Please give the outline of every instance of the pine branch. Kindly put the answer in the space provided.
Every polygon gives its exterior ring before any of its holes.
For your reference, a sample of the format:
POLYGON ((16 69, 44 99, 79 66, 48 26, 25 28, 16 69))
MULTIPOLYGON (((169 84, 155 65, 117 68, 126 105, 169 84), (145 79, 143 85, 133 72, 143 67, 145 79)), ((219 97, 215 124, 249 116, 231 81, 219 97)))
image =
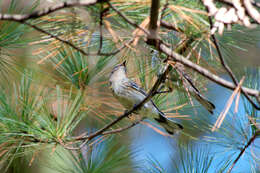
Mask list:
POLYGON ((260 135, 260 130, 258 129, 255 133, 250 139, 241 151, 231 166, 227 172, 228 173, 230 173, 238 161, 241 157, 245 151, 254 141, 257 137, 258 136, 260 135))
MULTIPOLYGON (((39 18, 62 9, 74 7, 79 6, 88 6, 93 5, 99 2, 98 0, 82 0, 80 1, 72 1, 64 2, 54 6, 38 11, 36 11, 30 14, 24 14, 26 15, 20 14, 1 14, 0 12, 0 20, 4 20, 17 22, 23 24, 24 24, 30 27, 59 41, 71 47, 86 56, 108 56, 115 55, 125 48, 128 44, 132 43, 133 39, 132 39, 116 50, 112 52, 108 53, 102 53, 100 48, 97 53, 88 53, 83 50, 72 43, 57 36, 43 29, 42 29, 35 25, 29 23, 27 20, 32 19, 39 18)), ((102 37, 102 30, 100 30, 100 33, 102 37)), ((101 36, 101 41, 99 42, 102 42, 102 38, 101 36)), ((102 43, 101 45, 101 49, 102 47, 102 43)))
MULTIPOLYGON (((216 49, 219 56, 218 56, 220 60, 221 64, 227 72, 231 78, 233 82, 236 86, 238 85, 238 81, 230 68, 225 62, 224 58, 223 57, 219 46, 218 41, 214 34, 212 34, 211 37, 215 46, 216 49)), ((256 109, 260 110, 260 107, 257 105, 256 104, 243 89, 242 87, 241 90, 241 91, 247 99, 256 109)), ((209 20, 211 30, 213 27, 213 22, 211 17, 209 15, 209 20)))
MULTIPOLYGON (((186 66, 194 70, 215 83, 229 89, 234 90, 235 90, 236 86, 233 83, 226 80, 212 73, 208 70, 196 64, 179 54, 173 51, 165 45, 162 41, 158 39, 159 45, 159 47, 156 47, 157 45, 153 43, 156 48, 172 58, 173 58, 174 61, 177 61, 186 66)), ((109 6, 115 10, 118 14, 120 16, 127 22, 131 25, 143 31, 148 35, 146 30, 128 19, 126 16, 114 7, 108 2, 109 6)), ((241 87, 244 91, 247 94, 255 97, 258 98, 260 94, 260 92, 257 90, 245 87, 241 87)))
MULTIPOLYGON (((179 62, 187 67, 188 67, 194 70, 210 80, 224 87, 229 89, 233 90, 237 87, 233 83, 226 80, 212 73, 206 69, 192 62, 181 55, 173 51, 164 44, 161 41, 159 48, 160 52, 161 51, 172 58, 175 61, 179 62)), ((259 91, 245 87, 242 87, 245 92, 249 95, 256 97, 258 97, 259 93, 259 91)))
MULTIPOLYGON (((133 41, 133 39, 130 40, 119 48, 112 52, 108 53, 102 53, 100 50, 96 53, 90 53, 86 52, 82 49, 78 47, 72 43, 59 37, 54 35, 43 29, 42 29, 35 25, 31 24, 27 22, 23 22, 21 23, 29 26, 34 29, 55 39, 71 47, 77 51, 78 51, 84 55, 87 56, 108 56, 115 55, 125 48, 127 45, 132 43, 133 41)), ((102 45, 101 43, 101 47, 102 49, 102 45)), ((102 33, 103 32, 99 33, 102 34, 102 33)), ((102 40, 101 41, 102 43, 102 40)))

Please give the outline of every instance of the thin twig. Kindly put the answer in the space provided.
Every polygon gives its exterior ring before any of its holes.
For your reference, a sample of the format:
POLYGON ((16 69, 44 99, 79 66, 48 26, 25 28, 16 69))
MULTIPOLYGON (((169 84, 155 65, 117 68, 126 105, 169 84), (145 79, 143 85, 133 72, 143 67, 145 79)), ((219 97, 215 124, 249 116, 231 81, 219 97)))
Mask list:
POLYGON ((34 29, 55 39, 69 46, 78 51, 84 55, 89 56, 87 55, 91 55, 88 53, 76 46, 72 43, 57 36, 45 30, 40 28, 37 26, 24 21, 23 22, 17 21, 19 22, 28 26, 29 26, 34 29))
POLYGON ((116 50, 112 52, 108 53, 96 52, 98 53, 88 53, 86 52, 82 49, 78 47, 72 43, 59 37, 54 35, 43 29, 42 29, 35 25, 25 22, 21 23, 29 26, 40 32, 49 36, 52 38, 53 38, 69 46, 83 54, 83 55, 88 56, 109 56, 114 55, 118 53, 128 45, 126 44, 130 44, 133 40, 132 38, 128 43, 126 43, 116 50))
MULTIPOLYGON (((103 132, 102 135, 107 135, 112 134, 119 133, 121 132, 129 129, 140 123, 142 121, 143 121, 144 118, 143 118, 139 120, 134 122, 131 124, 127 126, 120 128, 108 131, 103 132)), ((79 141, 88 139, 88 135, 87 135, 84 133, 80 135, 72 138, 74 141, 79 141)))
POLYGON ((138 124, 142 121, 143 121, 144 118, 143 118, 139 120, 135 122, 134 122, 131 124, 125 127, 119 128, 114 130, 103 132, 102 135, 107 135, 112 134, 119 133, 126 130, 131 128, 138 124))
POLYGON ((83 55, 88 56, 110 56, 115 55, 121 51, 123 49, 133 42, 133 39, 130 40, 126 43, 125 43, 119 48, 112 52, 106 53, 101 52, 93 53, 88 53, 86 52, 82 49, 78 47, 72 43, 59 37, 52 34, 45 30, 38 27, 38 26, 25 22, 23 22, 21 23, 27 25, 36 30, 51 37, 52 38, 53 38, 65 44, 82 53, 83 55))
POLYGON ((240 152, 239 154, 231 166, 227 172, 228 173, 230 173, 231 172, 233 168, 241 157, 245 151, 254 141, 259 134, 260 136, 260 130, 256 131, 255 133, 250 139, 244 147, 240 152))
POLYGON ((174 31, 183 33, 184 31, 179 28, 178 28, 174 25, 163 20, 161 20, 160 23, 161 26, 165 28, 170 30, 174 30, 174 31))
POLYGON ((165 3, 161 13, 160 22, 160 26, 161 26, 167 29, 172 30, 179 32, 183 32, 182 33, 184 32, 182 30, 178 28, 174 25, 163 20, 163 18, 167 8, 168 8, 169 3, 168 0, 166 0, 166 3, 165 3))
MULTIPOLYGON (((238 81, 232 71, 227 64, 226 64, 221 52, 220 49, 217 38, 216 38, 214 34, 212 34, 211 37, 212 39, 216 49, 219 56, 218 56, 222 65, 227 72, 231 78, 233 82, 236 86, 238 85, 238 81)), ((256 104, 248 95, 242 88, 241 91, 247 99, 256 109, 260 110, 260 107, 257 105, 256 104)), ((211 18, 209 15, 209 19, 211 30, 213 27, 213 23, 211 18)))

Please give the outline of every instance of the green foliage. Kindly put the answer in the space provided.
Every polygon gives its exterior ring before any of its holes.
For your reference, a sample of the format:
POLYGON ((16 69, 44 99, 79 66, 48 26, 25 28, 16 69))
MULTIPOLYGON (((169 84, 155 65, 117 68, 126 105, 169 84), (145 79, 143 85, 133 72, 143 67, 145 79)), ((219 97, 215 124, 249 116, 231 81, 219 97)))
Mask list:
POLYGON ((32 85, 33 79, 31 73, 27 72, 22 77, 20 83, 12 85, 7 88, 1 88, 0 95, 0 118, 1 122, 0 131, 0 145, 4 147, 1 148, 1 160, 8 163, 6 169, 8 168, 14 158, 20 157, 29 152, 36 150, 40 150, 43 144, 55 144, 60 139, 67 138, 65 137, 71 135, 74 129, 85 114, 80 109, 82 100, 82 96, 80 93, 73 95, 71 91, 68 95, 63 95, 59 87, 50 95, 51 91, 40 89, 32 85))
MULTIPOLYGON (((23 36, 26 34, 30 32, 32 28, 29 28, 25 25, 15 22, 5 21, 1 21, 0 24, 1 27, 0 32, 0 47, 6 49, 14 48, 18 48, 26 46, 31 40, 23 36)), ((0 8, 0 13, 6 13, 10 14, 21 13, 21 14, 25 13, 29 13, 33 11, 39 4, 39 0, 35 0, 30 4, 29 8, 19 8, 16 0, 11 0, 7 9, 7 10, 3 8, 3 4, 7 2, 5 2, 1 0, 0 3, 2 8, 0 8)))
MULTIPOLYGON (((120 146, 117 141, 118 139, 115 137, 110 137, 107 139, 103 139, 99 140, 93 145, 87 145, 78 151, 71 151, 65 150, 61 148, 57 149, 54 156, 54 164, 53 162, 47 165, 46 166, 61 173, 108 173, 133 172, 135 166, 132 164, 130 159, 134 156, 134 153, 130 151, 126 146, 120 146)), ((48 159, 47 162, 51 162, 48 159)))
POLYGON ((150 156, 147 160, 148 164, 149 164, 148 168, 144 169, 143 172, 152 173, 166 173, 166 170, 161 166, 159 161, 154 158, 152 157, 154 156, 150 156))
MULTIPOLYGON (((30 33, 33 30, 27 26, 16 22, 6 21, 0 21, 0 75, 1 75, 3 79, 0 79, 1 82, 7 81, 14 76, 21 70, 18 63, 17 53, 15 51, 16 49, 25 48, 28 44, 30 42, 35 39, 31 37, 26 37, 25 35, 30 33)), ((39 1, 38 0, 32 1, 29 8, 20 8, 19 5, 16 0, 11 0, 10 3, 4 2, 6 1, 1 0, 0 3, 0 13, 7 13, 11 14, 20 13, 29 13, 33 11, 38 5, 39 1)))
MULTIPOLYGON (((138 153, 131 151, 125 141, 131 142, 131 138, 125 133, 123 137, 104 137, 96 138, 77 151, 69 150, 67 146, 75 146, 81 141, 77 141, 72 137, 84 129, 89 129, 111 121, 124 111, 113 98, 108 88, 108 80, 109 74, 114 65, 123 60, 127 59, 128 75, 147 91, 153 86, 161 69, 162 63, 167 57, 144 43, 144 34, 129 24, 113 10, 109 8, 103 17, 102 53, 110 53, 119 48, 132 38, 135 38, 135 43, 126 45, 118 54, 109 56, 99 56, 95 55, 101 48, 100 42, 101 36, 99 31, 100 11, 107 8, 106 4, 99 3, 90 7, 70 8, 39 18, 27 21, 71 43, 91 55, 84 55, 72 48, 46 35, 36 32, 22 24, 9 21, 0 21, 0 120, 0 171, 4 172, 13 167, 19 167, 14 163, 29 159, 25 164, 33 164, 34 158, 41 160, 37 154, 51 149, 56 152, 52 155, 47 152, 46 157, 51 160, 39 162, 55 171, 66 173, 100 173, 135 172, 140 165, 132 161, 138 153), (21 56, 18 49, 24 54, 34 55, 26 64, 21 64, 21 56), (34 71, 21 68, 29 64, 33 64, 34 71), (20 76, 19 80, 13 80, 15 76, 20 76), (44 73, 38 68, 45 69, 44 73)), ((188 94, 183 86, 178 74, 174 69, 170 72, 174 91, 168 94, 158 95, 152 98, 158 107, 170 117, 182 114, 189 114, 188 118, 181 119, 185 129, 178 139, 187 143, 178 145, 170 167, 174 172, 203 173, 215 171, 225 172, 237 155, 255 133, 259 122, 259 111, 255 110, 246 100, 241 108, 245 109, 246 115, 229 113, 218 132, 212 133, 211 128, 218 116, 210 116, 202 111, 195 109, 188 94), (219 162, 225 152, 228 157, 219 162), (192 110, 187 113, 183 110, 192 110)), ((162 20, 174 25, 180 31, 170 31, 160 26, 159 37, 173 49, 191 60, 217 74, 221 72, 215 48, 209 40, 209 22, 204 7, 199 0, 178 0, 169 2, 168 9, 161 14, 162 20)), ((226 59, 232 61, 233 52, 228 48, 232 47, 245 50, 244 46, 238 43, 252 44, 260 40, 255 36, 259 29, 248 32, 234 26, 232 31, 225 31, 224 36, 219 37, 226 59)), ((150 2, 146 1, 125 1, 115 0, 111 3, 128 18, 145 28, 149 27, 145 23, 149 16, 150 2)), ((19 1, 12 0, 7 9, 1 9, 1 13, 20 14, 26 14, 34 11, 40 1, 25 1, 29 4, 21 9, 19 1)), ((235 74, 240 78, 246 73, 245 85, 251 88, 259 89, 259 69, 250 70, 247 68, 235 74)), ((163 168, 161 162, 153 157, 147 161, 151 165, 147 170, 139 169, 140 172, 165 173, 168 169, 163 168)), ((254 151, 245 153, 251 163, 251 172, 256 171, 255 165, 259 162, 259 145, 255 145, 250 148, 254 151)), ((203 78, 192 71, 187 70, 198 88, 203 89, 206 82, 203 78)), ((166 1, 162 0, 161 5, 162 9, 166 1)), ((169 89, 163 85, 162 90, 169 89)), ((0 0, 1 5, 6 1, 0 0)), ((123 124, 116 124, 119 128, 123 124)), ((216 110, 217 114, 222 110, 216 110)))
POLYGON ((205 146, 202 147, 202 146, 199 147, 191 146, 187 144, 187 146, 183 145, 184 146, 179 146, 179 150, 178 159, 174 159, 173 161, 174 161, 175 172, 179 173, 183 172, 188 173, 195 173, 193 172, 200 173, 205 173, 209 172, 211 166, 214 158, 214 156, 210 155, 211 154, 207 151, 207 147, 205 146))
POLYGON ((64 80, 69 82, 73 84, 78 88, 84 89, 95 77, 97 80, 101 78, 100 72, 104 69, 111 59, 109 56, 97 57, 95 61, 95 65, 92 65, 93 61, 90 56, 88 57, 84 56, 78 52, 75 51, 70 48, 66 47, 59 49, 59 51, 55 56, 50 59, 52 63, 56 70, 57 74, 58 77, 62 77, 64 80))

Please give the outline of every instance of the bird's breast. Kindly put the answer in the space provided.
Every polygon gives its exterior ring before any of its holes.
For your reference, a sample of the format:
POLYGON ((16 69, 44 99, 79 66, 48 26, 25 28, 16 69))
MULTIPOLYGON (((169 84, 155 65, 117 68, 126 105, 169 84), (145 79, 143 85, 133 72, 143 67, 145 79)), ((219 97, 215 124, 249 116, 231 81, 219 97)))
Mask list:
POLYGON ((144 99, 144 97, 143 95, 139 93, 135 90, 129 87, 123 83, 118 83, 113 85, 112 84, 112 89, 114 97, 127 109, 131 109, 134 105, 138 103, 144 99))
MULTIPOLYGON (((116 85, 112 85, 112 89, 114 97, 127 109, 129 110, 130 109, 136 104, 140 103, 145 97, 143 94, 136 90, 130 87, 129 87, 123 83, 117 83, 116 85)), ((143 116, 150 116, 155 117, 153 116, 158 116, 158 112, 156 108, 153 105, 151 101, 148 101, 148 102, 144 104, 144 106, 137 112, 143 116)))

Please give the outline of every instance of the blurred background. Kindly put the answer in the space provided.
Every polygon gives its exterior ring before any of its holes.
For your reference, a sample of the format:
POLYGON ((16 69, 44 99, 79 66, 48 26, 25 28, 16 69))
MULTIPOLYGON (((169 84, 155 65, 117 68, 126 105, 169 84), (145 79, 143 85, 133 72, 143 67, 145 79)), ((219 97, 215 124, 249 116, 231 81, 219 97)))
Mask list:
MULTIPOLYGON (((148 119, 134 127, 119 134, 95 137, 79 150, 67 148, 81 145, 71 137, 87 132, 94 132, 125 112, 125 110, 112 95, 108 82, 109 75, 114 66, 125 60, 127 61, 128 76, 147 91, 152 87, 163 64, 164 55, 147 45, 143 39, 144 34, 135 30, 106 5, 100 3, 93 6, 66 8, 42 17, 28 20, 29 23, 65 40, 69 41, 91 55, 86 56, 69 46, 24 24, 11 21, 0 21, 0 160, 0 172, 19 173, 56 173, 60 172, 64 173, 135 172, 160 173, 183 172, 226 172, 256 130, 249 122, 253 121, 259 129, 259 112, 241 95, 237 105, 233 103, 220 129, 213 132, 211 130, 221 112, 224 110, 232 91, 215 84, 189 69, 186 71, 192 78, 196 85, 207 98, 217 106, 213 114, 210 113, 188 94, 177 76, 172 93, 154 96, 153 100, 166 115, 184 126, 184 131, 172 137, 167 136, 165 131, 153 121, 148 119), (132 39, 134 33, 138 33, 133 42, 129 44, 117 54, 108 56, 101 56, 95 55, 100 49, 100 28, 102 28, 102 43, 101 52, 108 53, 115 51, 132 39), (104 8, 103 22, 100 27, 100 15, 104 8), (238 112, 234 111, 238 105, 238 112)), ((197 0, 187 1, 176 0, 169 3, 169 7, 161 17, 175 24, 182 32, 160 29, 160 37, 172 46, 173 50, 188 46, 183 55, 214 73, 227 80, 232 81, 219 62, 215 49, 207 36, 209 24, 206 17, 195 11, 189 11, 184 8, 202 10, 201 4, 197 0), (183 40, 194 40, 188 45, 182 45, 183 40)), ((244 86, 260 90, 260 62, 259 58, 260 50, 260 28, 247 29, 234 25, 231 31, 225 31, 222 36, 217 36, 221 45, 221 49, 226 61, 239 80, 245 75, 244 86)), ((51 0, 0 0, 0 13, 17 14, 27 14, 48 7, 54 6, 65 1, 51 0)), ((130 19, 143 26, 149 14, 150 1, 127 1, 113 0, 112 3, 130 19)), ((259 136, 247 149, 245 153, 234 167, 233 172, 240 173, 260 172, 260 141, 259 136)), ((138 119, 136 114, 133 118, 126 118, 112 128, 114 129, 125 126, 138 119)))

